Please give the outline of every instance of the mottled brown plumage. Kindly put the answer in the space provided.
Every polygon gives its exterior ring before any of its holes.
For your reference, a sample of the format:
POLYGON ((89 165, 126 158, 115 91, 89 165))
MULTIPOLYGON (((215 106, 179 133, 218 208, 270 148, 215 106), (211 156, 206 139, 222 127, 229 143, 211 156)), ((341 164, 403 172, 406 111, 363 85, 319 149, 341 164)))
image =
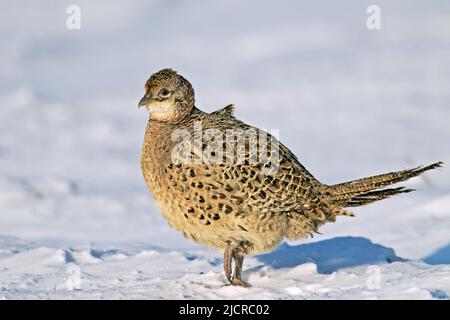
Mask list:
POLYGON ((391 184, 403 181, 440 166, 440 162, 433 165, 366 178, 332 186, 325 185, 314 178, 300 163, 291 151, 270 135, 255 141, 251 132, 259 135, 261 131, 236 119, 232 104, 210 114, 195 108, 194 92, 190 83, 173 70, 165 69, 152 75, 145 85, 145 94, 138 106, 145 106, 151 113, 147 127, 142 152, 141 165, 145 181, 163 214, 171 226, 180 231, 189 239, 223 252, 225 273, 231 284, 246 285, 240 277, 244 255, 267 251, 274 248, 285 238, 293 240, 303 238, 316 232, 321 225, 329 221, 335 221, 337 215, 353 215, 344 208, 363 205, 397 194, 412 191, 403 187, 382 189, 391 184), (253 142, 259 149, 264 143, 278 146, 276 154, 268 146, 267 151, 270 161, 254 161, 253 154, 248 150, 253 142), (179 161, 177 150, 189 150, 190 161, 179 161), (201 134, 215 129, 215 138, 201 134), (226 132, 233 128, 233 139, 227 139, 226 132), (232 274, 231 266, 234 259, 236 268, 232 274), (269 171, 270 164, 275 164, 275 170, 269 171), (216 154, 221 146, 224 154, 216 154), (201 124, 202 133, 195 129, 201 124), (198 146, 190 149, 185 146, 198 146))

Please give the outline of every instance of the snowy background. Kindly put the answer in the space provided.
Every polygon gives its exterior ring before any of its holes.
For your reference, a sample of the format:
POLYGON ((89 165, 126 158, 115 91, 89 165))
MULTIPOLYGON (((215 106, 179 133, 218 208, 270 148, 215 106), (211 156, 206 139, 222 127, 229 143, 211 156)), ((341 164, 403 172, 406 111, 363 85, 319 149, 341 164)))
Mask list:
POLYGON ((406 183, 419 191, 355 210, 357 218, 343 218, 321 229, 322 234, 304 242, 285 244, 272 253, 246 259, 244 277, 253 288, 225 287, 220 255, 188 241, 166 224, 148 193, 140 173, 139 156, 148 114, 136 108, 148 75, 164 67, 174 67, 194 84, 197 106, 209 112, 233 102, 239 118, 260 128, 280 128, 280 138, 318 179, 329 184, 440 160, 450 164, 450 3, 446 1, 314 1, 168 1, 57 1, 0 1, 0 260, 0 299, 31 298, 123 299, 132 298, 278 298, 282 299, 375 298, 450 299, 450 171, 448 166, 406 183), (366 8, 372 3, 381 7, 381 30, 371 31, 366 28, 366 8), (81 7, 81 30, 66 29, 66 8, 73 3, 81 7))

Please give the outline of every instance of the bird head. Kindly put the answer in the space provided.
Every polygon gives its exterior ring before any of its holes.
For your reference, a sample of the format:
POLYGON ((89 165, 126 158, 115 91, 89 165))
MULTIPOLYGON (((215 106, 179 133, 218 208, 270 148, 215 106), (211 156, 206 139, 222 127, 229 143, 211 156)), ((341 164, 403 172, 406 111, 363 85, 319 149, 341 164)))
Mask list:
POLYGON ((187 80, 172 69, 163 69, 153 74, 152 74, 145 84, 144 88, 145 93, 138 105, 140 107, 144 107, 151 113, 150 118, 153 120, 167 122, 175 122, 182 119, 192 112, 194 105, 194 91, 191 84, 187 80))

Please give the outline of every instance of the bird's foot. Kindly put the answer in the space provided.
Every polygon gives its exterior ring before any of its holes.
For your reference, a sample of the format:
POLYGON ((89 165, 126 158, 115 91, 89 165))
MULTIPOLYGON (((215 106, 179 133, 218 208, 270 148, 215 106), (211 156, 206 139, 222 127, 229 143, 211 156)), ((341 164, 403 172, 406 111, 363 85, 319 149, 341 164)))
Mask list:
POLYGON ((249 287, 251 286, 246 282, 244 281, 240 278, 233 278, 232 280, 231 278, 230 284, 234 286, 249 287))

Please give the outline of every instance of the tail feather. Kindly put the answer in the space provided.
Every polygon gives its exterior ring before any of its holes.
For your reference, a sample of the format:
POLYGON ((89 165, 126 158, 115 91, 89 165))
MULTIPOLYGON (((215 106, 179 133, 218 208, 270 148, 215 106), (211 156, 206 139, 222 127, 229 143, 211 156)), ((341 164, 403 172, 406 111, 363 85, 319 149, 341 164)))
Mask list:
POLYGON ((438 162, 427 166, 422 166, 411 169, 383 174, 351 181, 331 186, 328 187, 328 194, 333 203, 346 207, 352 207, 364 205, 390 197, 390 196, 402 193, 407 193, 413 191, 412 189, 407 189, 403 187, 382 189, 383 187, 410 179, 430 170, 441 167, 444 163, 438 162))
POLYGON ((414 191, 414 189, 407 189, 404 187, 400 187, 398 188, 391 188, 373 191, 354 197, 349 200, 345 203, 346 207, 353 207, 365 205, 377 201, 382 200, 401 193, 408 193, 414 191))

